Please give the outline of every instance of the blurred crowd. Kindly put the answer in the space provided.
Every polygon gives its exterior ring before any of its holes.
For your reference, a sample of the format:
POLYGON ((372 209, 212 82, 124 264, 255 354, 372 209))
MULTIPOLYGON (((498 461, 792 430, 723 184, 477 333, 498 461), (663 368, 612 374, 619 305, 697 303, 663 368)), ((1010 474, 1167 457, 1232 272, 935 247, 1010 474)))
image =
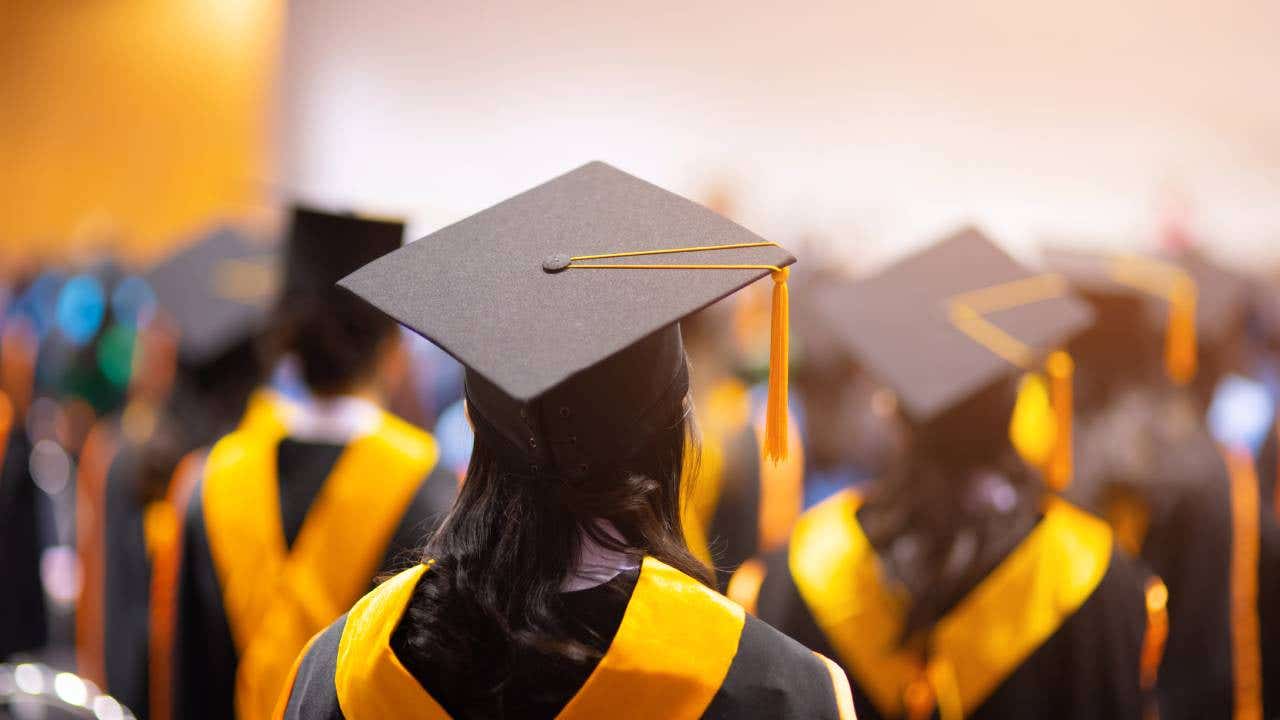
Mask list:
MULTIPOLYGON (((1018 264, 978 228, 959 229, 874 274, 829 261, 820 239, 790 246, 799 260, 790 277, 790 429, 787 458, 775 463, 764 452, 773 311, 768 286, 753 286, 680 322, 698 431, 698 461, 687 466, 682 529, 692 554, 714 570, 716 590, 845 668, 859 717, 1030 717, 1046 706, 1093 707, 1095 716, 1252 718, 1280 717, 1280 548, 1276 405, 1280 398, 1280 279, 1218 264, 1213 245, 1172 228, 1142 255, 1048 244, 1032 263, 1018 264), (1020 336, 1032 359, 999 367, 959 346, 963 334, 920 313, 935 300, 998 288, 1025 278, 1046 278, 1075 304, 1054 315, 1035 298, 973 311, 998 337, 1020 336), (1080 534, 1053 547, 1034 545, 1053 521, 1080 534), (860 542, 876 561, 868 571, 853 548, 860 542), (1059 690, 1032 698, 1052 678, 1059 690)), ((145 268, 103 254, 72 263, 14 264, 0 269, 0 660, 0 706, 21 719, 80 708, 97 718, 267 717, 246 698, 275 697, 299 646, 418 549, 448 510, 467 473, 473 439, 460 364, 436 346, 333 288, 334 281, 407 240, 397 222, 291 206, 276 234, 228 221, 173 241, 169 254, 145 268), (235 563, 283 573, 291 558, 219 539, 259 532, 234 513, 263 502, 282 520, 287 549, 360 565, 348 596, 315 623, 290 619, 291 609, 220 581, 235 563), (381 539, 377 545, 313 541, 322 507, 355 461, 343 452, 368 433, 392 432, 385 414, 409 443, 431 448, 431 463, 369 454, 373 476, 403 495, 394 508, 352 504, 327 528, 356 524, 381 539), (220 467, 235 438, 287 437, 277 448, 279 498, 220 467), (245 640, 247 626, 278 640, 277 657, 245 640), (246 690, 246 665, 277 683, 246 690)), ((705 204, 732 219, 730 199, 713 196, 705 204)), ((353 493, 379 492, 365 474, 353 493)))

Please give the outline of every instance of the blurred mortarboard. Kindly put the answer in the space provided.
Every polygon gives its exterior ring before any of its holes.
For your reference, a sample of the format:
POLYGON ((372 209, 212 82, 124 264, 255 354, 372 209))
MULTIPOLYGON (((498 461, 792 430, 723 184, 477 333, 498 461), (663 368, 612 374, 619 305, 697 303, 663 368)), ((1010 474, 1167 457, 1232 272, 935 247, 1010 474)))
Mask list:
POLYGON ((1044 262, 1049 269, 1065 276, 1083 292, 1098 296, 1138 294, 1147 299, 1148 318, 1165 336, 1165 370, 1175 382, 1186 383, 1194 376, 1197 363, 1197 347, 1202 344, 1212 346, 1222 341, 1244 318, 1248 308, 1248 282, 1199 253, 1187 252, 1174 259, 1127 253, 1112 253, 1063 248, 1048 248, 1043 251, 1044 262))
POLYGON ((157 305, 176 326, 179 334, 178 355, 183 364, 202 365, 214 361, 235 347, 248 340, 258 331, 278 287, 275 250, 255 242, 247 233, 232 225, 220 225, 205 233, 188 246, 159 263, 147 273, 146 280, 155 294, 157 305))
POLYGON ((1220 264, 1203 253, 1195 250, 1187 250, 1173 260, 1190 276, 1196 287, 1196 328, 1203 345, 1212 347, 1227 339, 1230 334, 1239 327, 1248 312, 1250 299, 1250 279, 1220 264))
POLYGON ((291 212, 285 255, 285 276, 282 302, 287 302, 301 294, 329 293, 338 280, 368 263, 401 247, 405 226, 401 220, 368 217, 350 213, 328 212, 309 207, 295 206, 291 212))
POLYGON ((1092 322, 1089 305, 1070 295, 1061 276, 1035 274, 1015 261, 975 229, 966 228, 894 264, 876 276, 857 282, 832 285, 816 300, 829 325, 857 360, 895 392, 906 415, 915 423, 927 423, 972 398, 989 387, 1020 372, 1033 370, 1042 358, 1092 322))
MULTIPOLYGON (((619 460, 638 448, 631 445, 680 418, 633 416, 637 410, 679 406, 687 389, 687 371, 677 321, 773 272, 782 325, 772 344, 785 355, 786 267, 795 261, 791 254, 710 210, 600 162, 592 162, 410 244, 343 279, 340 284, 453 355, 467 368, 467 393, 473 419, 488 424, 506 440, 508 455, 575 476, 595 463, 619 460)), ((785 406, 785 376, 770 382, 785 406)))

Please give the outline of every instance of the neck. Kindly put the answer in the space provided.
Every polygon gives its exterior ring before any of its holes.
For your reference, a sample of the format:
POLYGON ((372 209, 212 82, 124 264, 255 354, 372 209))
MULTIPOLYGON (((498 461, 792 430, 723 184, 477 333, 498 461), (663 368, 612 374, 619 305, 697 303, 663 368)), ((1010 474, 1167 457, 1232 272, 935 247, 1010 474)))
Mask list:
MULTIPOLYGON (((581 530, 579 551, 572 567, 561 587, 561 592, 570 592, 592 588, 608 582, 621 573, 638 568, 640 564, 640 558, 620 551, 605 547, 595 540, 590 533, 581 530)), ((593 521, 598 529, 608 536, 622 542, 622 536, 608 520, 598 519, 593 521)))

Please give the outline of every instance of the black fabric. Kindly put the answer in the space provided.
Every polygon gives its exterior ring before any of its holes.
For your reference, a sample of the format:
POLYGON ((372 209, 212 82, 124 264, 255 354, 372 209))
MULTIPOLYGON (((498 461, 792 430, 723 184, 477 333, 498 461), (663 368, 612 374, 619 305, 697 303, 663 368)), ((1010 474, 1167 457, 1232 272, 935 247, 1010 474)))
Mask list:
POLYGON ((1213 475, 1197 478, 1198 482, 1181 483, 1165 489, 1167 510, 1161 509, 1161 504, 1152 503, 1150 527, 1142 549, 1142 557, 1169 587, 1170 632, 1160 676, 1163 718, 1175 720, 1182 718, 1227 717, 1231 715, 1233 682, 1231 632, 1230 562, 1233 533, 1230 498, 1230 480, 1221 459, 1209 466, 1217 470, 1213 475))
POLYGON ((140 496, 140 448, 125 443, 112 460, 105 478, 103 532, 103 644, 107 691, 135 712, 139 718, 146 718, 148 709, 150 580, 151 575, 144 528, 145 505, 140 496))
POLYGON ((688 372, 679 326, 670 325, 584 370, 531 402, 518 400, 474 370, 465 370, 467 409, 477 431, 496 450, 504 470, 516 475, 544 475, 579 480, 601 474, 627 459, 661 431, 678 425, 687 411, 688 372))
POLYGON ((747 615, 737 652, 721 687, 702 716, 709 719, 760 718, 838 720, 839 715, 832 678, 826 665, 808 649, 753 616, 747 615))
POLYGON ((403 242, 404 224, 397 220, 367 218, 348 213, 332 213, 296 205, 292 210, 285 251, 285 274, 283 296, 285 303, 299 296, 325 292, 343 277, 375 259, 399 248, 403 242))
MULTIPOLYGON (((233 718, 234 680, 238 661, 204 527, 201 483, 196 488, 186 514, 182 564, 179 579, 174 668, 174 718, 233 718)), ((279 445, 277 474, 280 484, 281 520, 292 543, 322 485, 344 447, 286 440, 279 445)), ((423 538, 430 533, 449 510, 456 488, 454 477, 438 465, 424 479, 401 518, 378 571, 370 579, 370 587, 390 571, 403 565, 423 538)))
MULTIPOLYGON (((908 418, 924 424, 1021 370, 952 323, 951 300, 960 295, 1036 276, 1019 264, 978 231, 967 227, 900 261, 872 277, 853 283, 834 283, 815 292, 818 311, 826 316, 841 345, 860 363, 895 392, 908 418)), ((1058 295, 983 315, 989 322, 1038 353, 1050 351, 1092 322, 1089 306, 1065 291, 1058 295)))
POLYGON ((1267 435, 1263 445, 1258 454, 1257 469, 1261 501, 1263 508, 1270 511, 1273 516, 1280 517, 1280 503, 1277 502, 1276 487, 1278 479, 1277 475, 1280 471, 1280 459, 1277 447, 1277 436, 1280 431, 1280 426, 1273 428, 1267 435))
MULTIPOLYGON (((1113 551, 1107 571, 1092 595, 1046 642, 1034 651, 970 716, 975 719, 1021 717, 1075 719, 1112 718, 1140 718, 1147 698, 1140 692, 1138 672, 1146 614, 1142 588, 1147 575, 1133 560, 1113 551)), ((844 664, 806 606, 792 580, 784 550, 767 558, 767 574, 758 598, 758 615, 809 647, 841 663, 850 677, 858 718, 875 720, 886 716, 872 704, 849 667, 844 664)))
POLYGON ((288 438, 279 443, 277 450, 277 468, 282 525, 287 547, 292 547, 312 505, 327 481, 336 463, 347 446, 340 444, 306 442, 288 438))
POLYGON ((761 496, 760 454, 754 428, 748 422, 725 441, 723 466, 720 491, 707 533, 707 537, 718 586, 723 591, 733 573, 741 564, 759 553, 759 523, 761 496))
POLYGON ((1275 720, 1280 717, 1280 526, 1269 512, 1263 508, 1260 519, 1260 542, 1257 601, 1261 639, 1264 719, 1275 720))
POLYGON ((45 644, 47 635, 47 617, 39 571, 41 545, 38 527, 37 490, 29 470, 31 445, 24 431, 18 427, 0 441, 6 443, 3 465, 0 469, 0 541, 0 585, 5 589, 0 594, 0 662, 16 653, 35 651, 45 644))
POLYGON ((222 593, 213 563, 203 517, 203 479, 195 485, 185 516, 182 554, 176 596, 173 669, 173 718, 223 720, 234 717, 234 698, 235 676, 238 660, 222 600, 222 593))
POLYGON ((429 538, 442 523, 450 510, 457 495, 457 478, 445 464, 438 462, 432 470, 411 500, 392 537, 380 566, 382 570, 374 581, 379 581, 384 577, 408 568, 422 560, 422 550, 429 538))
POLYGON ((341 720, 345 718, 338 701, 335 681, 338 650, 347 619, 345 613, 316 638, 300 664, 286 707, 284 720, 341 720))

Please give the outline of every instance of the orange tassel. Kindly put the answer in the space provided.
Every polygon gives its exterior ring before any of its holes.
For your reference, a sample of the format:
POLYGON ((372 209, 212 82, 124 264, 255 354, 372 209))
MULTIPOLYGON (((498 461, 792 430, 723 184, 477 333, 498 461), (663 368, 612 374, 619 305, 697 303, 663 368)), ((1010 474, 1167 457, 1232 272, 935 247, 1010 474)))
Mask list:
POLYGON ((1169 300, 1169 315, 1166 336, 1165 361, 1167 375, 1177 384, 1184 385, 1191 381, 1197 369, 1197 340, 1196 317, 1197 289, 1193 281, 1186 277, 1181 277, 1174 283, 1169 300))
POLYGON ((789 371, 789 292, 787 284, 789 268, 773 271, 772 276, 775 283, 772 294, 770 352, 770 363, 764 444, 765 457, 776 464, 788 458, 788 393, 789 371))
POLYGON ((1051 403, 1056 419, 1056 436, 1053 450, 1047 470, 1047 483, 1051 490, 1061 493, 1068 488, 1072 479, 1072 432, 1073 410, 1073 385, 1074 363, 1069 354, 1064 351, 1056 351, 1049 356, 1046 366, 1050 380, 1051 403))

